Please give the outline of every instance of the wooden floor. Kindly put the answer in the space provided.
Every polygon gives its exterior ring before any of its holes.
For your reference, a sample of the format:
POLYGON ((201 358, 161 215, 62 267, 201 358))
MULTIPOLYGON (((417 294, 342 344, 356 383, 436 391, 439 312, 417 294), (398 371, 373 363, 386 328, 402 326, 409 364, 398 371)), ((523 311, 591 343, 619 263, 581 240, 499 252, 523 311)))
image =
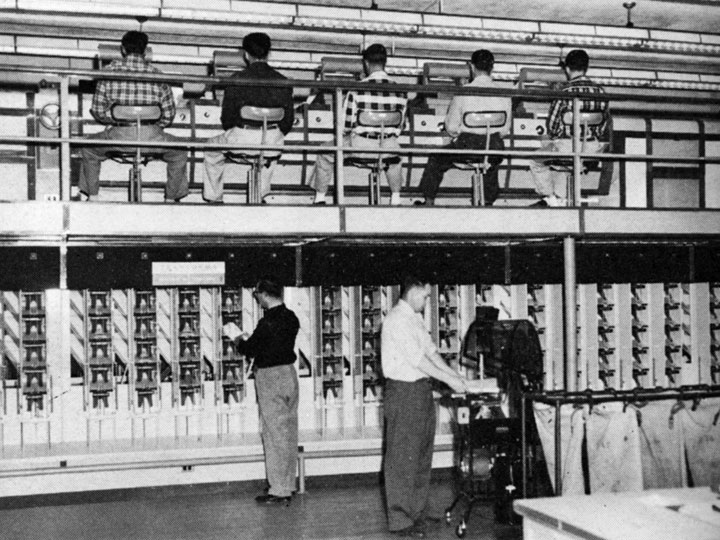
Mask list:
MULTIPOLYGON (((160 489, 94 496, 94 500, 81 500, 86 496, 69 498, 35 499, 0 505, 0 537, 4 540, 76 540, 93 539, 174 540, 195 539, 210 540, 233 539, 392 539, 398 537, 387 532, 381 488, 375 481, 335 480, 324 485, 309 485, 307 494, 295 496, 290 507, 260 507, 253 501, 258 492, 258 485, 238 484, 198 488, 160 489)), ((520 540, 522 536, 521 526, 495 525, 491 506, 485 505, 476 507, 469 524, 466 538, 508 540, 520 540)), ((443 479, 433 484, 432 505, 435 515, 441 516, 452 499, 451 481, 443 479)), ((458 517, 456 511, 452 527, 442 524, 429 531, 427 538, 454 539, 458 517)))

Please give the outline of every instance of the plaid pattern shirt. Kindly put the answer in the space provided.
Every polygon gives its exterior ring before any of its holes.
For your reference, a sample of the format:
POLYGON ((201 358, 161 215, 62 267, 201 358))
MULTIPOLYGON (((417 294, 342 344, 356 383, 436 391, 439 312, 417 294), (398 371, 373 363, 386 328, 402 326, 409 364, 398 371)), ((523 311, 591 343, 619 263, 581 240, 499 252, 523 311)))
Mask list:
MULTIPOLYGON (((564 92, 574 93, 593 94, 593 99, 580 99, 580 112, 604 112, 603 122, 597 126, 589 126, 588 139, 605 140, 608 120, 608 101, 602 98, 604 91, 602 87, 585 76, 573 78, 560 89, 564 92)), ((556 99, 552 102, 549 115, 546 123, 549 137, 553 139, 572 138, 572 125, 564 125, 563 118, 565 111, 573 112, 573 100, 556 99)))
MULTIPOLYGON (((352 91, 347 94, 344 107, 345 113, 344 129, 346 133, 352 132, 358 134, 373 134, 380 133, 380 127, 362 126, 358 124, 358 112, 364 110, 400 111, 402 115, 401 127, 385 128, 384 133, 389 136, 399 136, 405 124, 407 101, 407 96, 405 92, 394 92, 383 89, 382 90, 358 91, 352 91)), ((379 83, 393 83, 384 71, 375 71, 360 82, 379 83)))
MULTIPOLYGON (((161 127, 166 127, 171 124, 175 114, 175 103, 170 86, 166 84, 143 81, 119 80, 100 80, 97 85, 91 108, 91 113, 98 122, 106 124, 115 124, 111 114, 111 106, 117 103, 124 105, 144 105, 159 104, 161 109, 161 118, 156 124, 161 127)), ((160 71, 145 60, 141 55, 129 54, 121 60, 115 60, 106 69, 107 71, 126 72, 161 73, 160 71)))

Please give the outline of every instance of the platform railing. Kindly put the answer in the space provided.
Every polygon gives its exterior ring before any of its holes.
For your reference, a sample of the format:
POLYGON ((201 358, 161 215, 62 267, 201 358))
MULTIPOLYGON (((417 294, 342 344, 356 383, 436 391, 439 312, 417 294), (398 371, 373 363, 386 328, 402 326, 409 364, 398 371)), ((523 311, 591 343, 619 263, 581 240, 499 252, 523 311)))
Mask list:
MULTIPOLYGON (((165 83, 176 86, 188 85, 203 86, 208 89, 236 86, 241 83, 228 77, 204 77, 176 74, 153 74, 20 66, 4 66, 0 72, 0 86, 13 83, 13 74, 36 74, 39 82, 59 85, 60 119, 60 137, 0 136, 0 144, 49 145, 60 145, 60 200, 70 200, 70 153, 73 146, 116 146, 164 148, 180 148, 202 150, 287 150, 289 146, 243 144, 221 145, 198 141, 164 142, 143 142, 127 140, 100 141, 71 136, 69 102, 71 85, 81 80, 129 80, 165 83)), ((494 89, 437 85, 403 84, 383 85, 349 81, 267 80, 244 80, 242 86, 264 88, 275 87, 307 88, 321 92, 332 93, 334 116, 340 118, 344 91, 367 89, 376 91, 385 87, 389 90, 420 94, 445 93, 455 95, 499 96, 528 101, 548 102, 554 99, 572 100, 574 116, 581 110, 582 96, 565 92, 540 90, 494 89)), ((463 150, 436 148, 422 148, 409 146, 393 149, 393 153, 404 155, 459 154, 485 156, 501 156, 511 158, 554 158, 572 160, 572 173, 568 179, 568 206, 578 206, 580 202, 582 160, 625 161, 659 161, 678 164, 689 163, 705 164, 720 163, 720 156, 701 156, 693 157, 657 154, 650 155, 606 152, 602 153, 584 153, 577 124, 573 132, 573 150, 569 152, 554 152, 507 150, 463 150)), ((376 154, 378 149, 358 149, 343 145, 343 124, 335 121, 334 145, 316 144, 291 145, 292 150, 316 153, 335 152, 335 204, 345 205, 345 189, 343 158, 347 153, 360 154, 376 154)), ((674 103, 678 100, 672 96, 631 96, 609 92, 602 97, 610 103, 611 116, 613 103, 638 100, 656 103, 674 103)), ((703 97, 682 99, 689 104, 717 104, 720 109, 720 96, 716 100, 703 97)))

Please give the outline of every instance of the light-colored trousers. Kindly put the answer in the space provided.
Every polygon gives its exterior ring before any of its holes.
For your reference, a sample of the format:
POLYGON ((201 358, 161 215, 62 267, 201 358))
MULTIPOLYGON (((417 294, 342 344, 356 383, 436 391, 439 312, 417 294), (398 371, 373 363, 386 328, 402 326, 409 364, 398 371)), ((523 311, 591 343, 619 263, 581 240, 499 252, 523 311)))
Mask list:
MULTIPOLYGON (((552 162, 553 158, 545 157, 534 159, 530 164, 530 169, 536 188, 537 193, 543 197, 554 196, 564 199, 568 197, 567 188, 567 170, 555 170, 548 162, 552 162)), ((541 147, 538 151, 547 152, 572 152, 572 139, 556 139, 549 141, 541 147)), ((589 153, 600 153, 604 151, 607 143, 596 141, 585 141, 583 151, 589 153)))
POLYGON ((269 494, 281 497, 291 496, 296 487, 296 470, 298 451, 298 409, 299 391, 298 376, 293 364, 255 369, 255 383, 258 400, 261 431, 265 457, 266 474, 269 486, 269 494))
MULTIPOLYGON (((334 177, 334 170, 335 154, 331 152, 319 154, 309 180, 309 185, 317 192, 325 194, 334 177)), ((355 134, 345 134, 343 140, 343 145, 355 148, 365 148, 372 149, 381 148, 391 150, 400 148, 396 137, 390 137, 382 140, 363 137, 355 134)), ((389 165, 386 173, 388 184, 392 193, 399 193, 402 185, 402 167, 399 163, 389 165)), ((334 141, 325 142, 325 146, 332 146, 334 141)), ((360 156, 369 156, 372 154, 356 154, 360 156)), ((344 154, 347 156, 352 154, 344 154)))
MULTIPOLYGON (((207 201, 218 202, 223 200, 223 175, 225 166, 227 150, 209 150, 204 152, 204 163, 206 176, 203 187, 203 198, 207 201)), ((235 144, 239 146, 245 144, 262 144, 262 129, 247 129, 234 127, 221 134, 210 138, 207 142, 213 144, 235 144)), ((259 190, 261 199, 270 193, 272 176, 277 162, 273 160, 268 167, 264 167, 260 174, 260 183, 259 190)), ((281 131, 275 127, 266 131, 265 144, 272 145, 284 145, 284 137, 281 131)), ((265 158, 276 157, 281 153, 277 151, 267 151, 263 153, 265 158)), ((253 154, 257 151, 247 150, 248 154, 253 154)), ((238 149, 239 153, 244 151, 238 149)))

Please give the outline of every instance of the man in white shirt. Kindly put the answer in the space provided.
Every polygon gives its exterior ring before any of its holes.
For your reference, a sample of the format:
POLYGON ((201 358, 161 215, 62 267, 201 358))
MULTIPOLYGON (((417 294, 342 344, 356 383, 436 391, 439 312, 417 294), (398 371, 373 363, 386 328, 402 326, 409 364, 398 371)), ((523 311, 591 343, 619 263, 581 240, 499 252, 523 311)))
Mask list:
POLYGON ((400 299, 383 321, 381 339, 381 362, 385 379, 384 410, 386 433, 384 471, 389 531, 401 536, 424 537, 428 510, 430 479, 436 420, 430 377, 446 383, 454 392, 462 393, 468 391, 468 381, 444 362, 424 325, 422 315, 430 290, 430 285, 416 278, 408 278, 403 285, 400 299))
MULTIPOLYGON (((511 98, 497 96, 457 95, 452 98, 445 119, 445 131, 453 140, 443 149, 474 150, 484 149, 486 145, 486 128, 467 127, 463 121, 465 113, 476 112, 505 112, 506 122, 502 128, 490 128, 489 150, 504 150, 503 136, 509 133, 511 117, 511 98)), ((458 159, 468 157, 460 154, 438 154, 429 156, 419 187, 426 200, 415 204, 433 205, 444 175, 458 159)), ((472 55, 470 63, 473 80, 464 87, 489 88, 501 88, 491 77, 494 64, 494 56, 489 50, 476 50, 472 55)), ((488 156, 489 169, 485 175, 483 184, 485 205, 491 206, 496 199, 499 191, 497 169, 502 160, 502 156, 488 156)), ((480 161, 483 156, 477 156, 480 161)))

